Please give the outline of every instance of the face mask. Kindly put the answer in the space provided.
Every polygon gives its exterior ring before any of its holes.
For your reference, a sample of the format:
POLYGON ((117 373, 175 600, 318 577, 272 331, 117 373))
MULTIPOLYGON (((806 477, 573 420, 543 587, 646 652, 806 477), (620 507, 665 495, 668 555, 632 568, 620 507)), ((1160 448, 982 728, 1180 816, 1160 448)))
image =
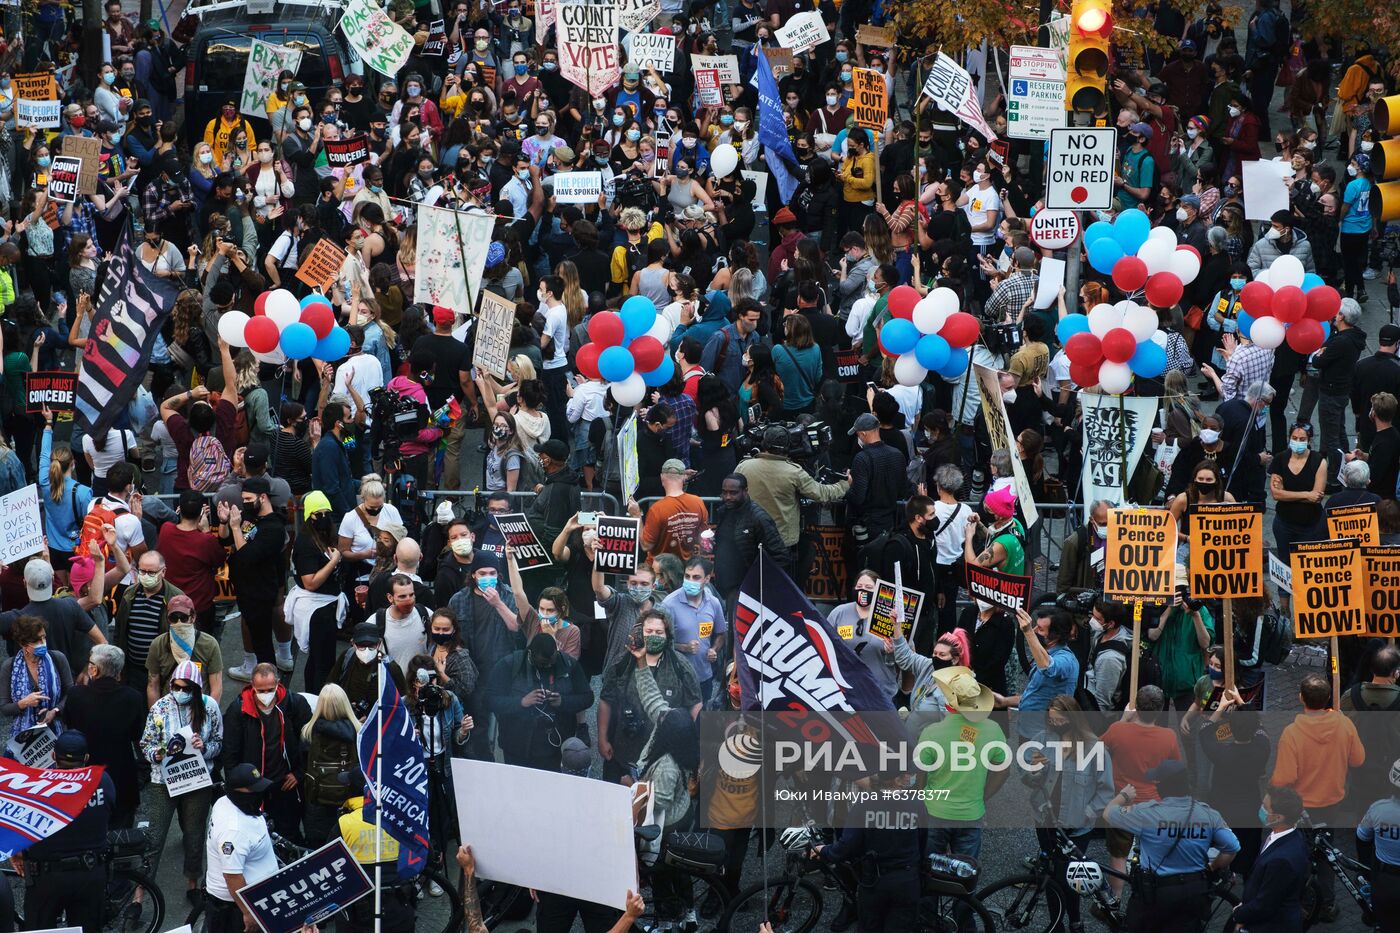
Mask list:
POLYGON ((373 647, 361 647, 355 649, 355 653, 356 657, 361 663, 368 664, 373 662, 377 654, 377 649, 373 647))
POLYGON ((489 590, 497 588, 497 577, 495 575, 477 579, 478 588, 482 590, 489 590))
POLYGON ((1193 140, 1197 138, 1199 134, 1198 130, 1194 128, 1187 128, 1187 135, 1189 139, 1193 140))
POLYGON ((258 160, 264 164, 268 164, 272 162, 273 158, 273 153, 269 152, 258 152, 258 160))
POLYGON ((259 507, 257 503, 243 503, 241 507, 242 517, 247 521, 253 521, 258 517, 259 511, 259 507))
POLYGON ((633 129, 627 131, 626 135, 627 141, 635 142, 639 140, 641 136, 640 130, 633 129))
POLYGON ((1258 810, 1258 817, 1260 825, 1266 828, 1270 826, 1271 822, 1271 818, 1267 809, 1261 805, 1258 810))
POLYGON ((1354 164, 1349 164, 1347 167, 1347 171, 1348 175, 1352 177, 1356 177, 1359 172, 1358 167, 1354 164))
POLYGON ((528 64, 522 63, 516 63, 513 67, 514 73, 518 76, 523 76, 528 73, 528 64))
POLYGON ((682 166, 677 168, 675 173, 678 178, 686 178, 690 175, 690 171, 689 167, 682 166))
POLYGON ((294 97, 293 102, 295 106, 306 106, 308 99, 305 95, 299 94, 294 97))
POLYGON ((1374 147, 1374 142, 1370 141, 1363 141, 1360 146, 1361 150, 1364 152, 1370 152, 1374 147))
POLYGON ((1241 109, 1237 107, 1232 106, 1228 108, 1228 112, 1231 117, 1239 117, 1241 114, 1241 109))
POLYGON ((276 691, 260 691, 254 693, 258 703, 263 706, 268 707, 272 706, 276 698, 276 691))
POLYGON ((1181 207, 1178 207, 1175 212, 1176 220, 1180 223, 1186 223, 1188 216, 1186 209, 1181 207))
POLYGON ((528 181, 530 177, 530 173, 528 169, 521 169, 517 171, 517 177, 523 181, 528 181))
POLYGON ((843 83, 850 83, 852 79, 852 73, 844 71, 841 74, 841 79, 843 83))
POLYGON ((543 69, 548 72, 552 72, 557 70, 558 66, 557 62, 553 61, 547 61, 543 63, 543 69))
POLYGON ((1276 228, 1271 227, 1266 234, 1266 238, 1270 240, 1278 240, 1283 236, 1282 231, 1276 228))
POLYGON ((161 576, 159 573, 154 573, 138 572, 138 580, 145 589, 154 589, 160 584, 161 576))
POLYGON ((980 184, 988 178, 987 173, 979 171, 974 171, 973 176, 974 183, 980 184))
POLYGON ((431 179, 433 175, 433 169, 426 169, 424 170, 419 170, 417 174, 422 179, 426 181, 431 179))
POLYGON ((1006 404, 1015 404, 1017 397, 1017 391, 1013 389, 1003 394, 1003 399, 1006 404))
POLYGON ((847 61, 849 57, 847 52, 837 50, 835 54, 836 61, 843 63, 847 61))
POLYGON ((211 164, 213 160, 212 152, 207 151, 200 153, 199 158, 200 163, 206 165, 211 164))
POLYGON ((1223 669, 1208 668, 1207 671, 1209 678, 1213 681, 1223 681, 1224 677, 1223 669))
POLYGON ((368 187, 370 192, 375 194, 379 194, 383 192, 382 186, 374 185, 369 185, 368 187))
POLYGON ((1199 434, 1200 439, 1203 444, 1213 444, 1220 440, 1220 432, 1213 429, 1202 429, 1199 434))
POLYGON ((297 124, 299 129, 305 132, 309 132, 312 126, 312 121, 308 118, 304 117, 299 119, 297 124))
POLYGON ((1315 197, 1319 196, 1322 190, 1320 185, 1315 182, 1311 182, 1309 188, 1311 194, 1315 197))
POLYGON ((80 114, 73 117, 70 121, 74 128, 81 128, 85 125, 86 119, 84 115, 80 114))
POLYGON ((641 154, 641 160, 645 163, 651 163, 655 161, 656 156, 656 152, 645 152, 641 154))
POLYGON ((734 116, 727 114, 723 114, 720 119, 721 124, 727 126, 732 126, 734 123, 734 116))
POLYGON ((833 107, 837 106, 839 99, 838 95, 828 94, 826 97, 826 106, 833 107))
POLYGON ((628 591, 629 595, 635 603, 640 604, 645 602, 651 597, 653 590, 651 586, 629 586, 628 591))
POLYGON ((192 623, 174 623, 172 622, 170 626, 171 632, 182 641, 192 644, 196 637, 196 626, 192 623))
POLYGON ((39 167, 46 168, 50 166, 51 162, 51 158, 48 156, 39 156, 36 161, 39 167))
POLYGON ((1315 140, 1306 140, 1301 142, 1301 149, 1309 151, 1315 149, 1316 144, 1315 140))
POLYGON ((1212 493, 1215 491, 1216 485, 1215 481, 1203 482, 1196 481, 1195 485, 1197 490, 1203 493, 1212 493))
POLYGON ((935 656, 931 660, 932 668, 935 670, 943 670, 953 666, 953 661, 950 659, 941 659, 935 656))
POLYGON ((324 124, 334 124, 336 121, 336 116, 333 112, 329 113, 323 114, 321 118, 324 124))
POLYGON ((122 132, 115 132, 111 133, 109 137, 112 145, 114 146, 120 143, 122 136, 122 132))
POLYGON ((1244 279, 1240 278, 1232 278, 1230 281, 1230 287, 1233 291, 1238 292, 1242 290, 1246 283, 1244 279))
POLYGON ((682 145, 688 149, 694 149, 697 143, 697 139, 693 137, 686 137, 682 139, 682 145))
POLYGON ((48 656, 48 649, 46 644, 41 644, 36 646, 32 650, 32 654, 37 658, 43 658, 48 656))
POLYGON ((660 654, 664 649, 666 645, 666 636, 662 635, 647 635, 644 640, 646 653, 654 655, 660 654))
POLYGON ((861 608, 867 608, 872 605, 875 594, 873 590, 857 589, 854 594, 855 604, 861 608))
POLYGON ((1290 440, 1288 445, 1291 452, 1295 454, 1305 454, 1309 449, 1308 441, 1298 441, 1290 440))
POLYGON ((431 632, 431 638, 434 644, 441 645, 447 645, 451 643, 454 637, 452 633, 445 633, 431 632))
POLYGON ((174 690, 171 695, 179 706, 188 706, 192 699, 192 694, 185 690, 174 690))
POLYGON ((703 589, 703 582, 690 580, 682 580, 682 587, 685 594, 692 597, 700 595, 703 589))
MULTIPOLYGON (((114 84, 116 79, 116 74, 112 72, 103 74, 103 82, 109 86, 114 84)), ((3 82, 5 87, 9 87, 9 81, 8 79, 3 82)))

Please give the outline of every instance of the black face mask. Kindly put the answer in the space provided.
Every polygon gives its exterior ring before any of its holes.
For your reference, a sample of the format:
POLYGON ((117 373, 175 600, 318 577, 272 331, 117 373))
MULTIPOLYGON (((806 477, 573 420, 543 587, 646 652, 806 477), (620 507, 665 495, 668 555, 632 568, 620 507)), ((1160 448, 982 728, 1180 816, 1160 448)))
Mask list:
POLYGON ((454 637, 453 633, 443 633, 431 632, 430 636, 435 645, 447 645, 451 643, 454 637))
POLYGON ((372 516, 378 516, 382 511, 382 506, 371 507, 367 506, 365 508, 366 513, 372 516))
POLYGON ((250 521, 256 520, 259 514, 259 505, 257 502, 249 503, 245 502, 241 504, 241 512, 244 519, 250 521))
POLYGON ((867 608, 873 603, 874 595, 874 591, 863 590, 856 590, 854 595, 856 605, 862 608, 867 608))
POLYGON ((330 530, 333 526, 333 517, 328 513, 314 516, 310 523, 314 529, 324 534, 330 530))
POLYGON ((935 670, 942 670, 953 666, 954 662, 950 659, 946 660, 935 657, 931 658, 932 668, 935 670))
POLYGON ((264 793, 241 791, 237 790, 229 792, 226 796, 241 812, 251 815, 257 815, 261 812, 264 793))

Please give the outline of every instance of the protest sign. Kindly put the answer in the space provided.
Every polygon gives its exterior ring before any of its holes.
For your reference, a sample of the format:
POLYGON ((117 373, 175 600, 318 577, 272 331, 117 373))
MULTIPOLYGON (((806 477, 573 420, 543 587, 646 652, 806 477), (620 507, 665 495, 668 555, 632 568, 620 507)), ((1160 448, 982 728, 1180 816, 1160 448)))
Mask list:
POLYGON ((769 176, 767 172, 742 169, 740 173, 742 177, 753 182, 755 187, 755 194, 750 206, 756 211, 766 211, 766 193, 769 176))
POLYGON ((192 742, 193 733, 191 728, 187 726, 179 730, 168 743, 166 755, 160 764, 161 772, 167 794, 172 798, 213 785, 208 766, 202 753, 194 749, 192 742))
POLYGON ((674 68, 675 37, 650 33, 634 33, 630 38, 629 64, 634 64, 640 69, 653 68, 661 73, 668 73, 674 68))
POLYGON ((888 109, 885 78, 882 74, 871 69, 857 68, 853 70, 853 84, 854 92, 852 104, 857 125, 876 133, 883 133, 888 117, 888 109))
POLYGON ((1292 594, 1292 585, 1291 570, 1288 563, 1278 558, 1274 551, 1269 549, 1267 562, 1270 581, 1274 584, 1277 592, 1281 594, 1292 594))
POLYGON ((327 157, 327 163, 333 168, 349 168, 370 161, 368 136, 361 134, 347 138, 335 140, 327 140, 323 142, 327 157))
POLYGON ((422 49, 421 54, 426 57, 440 57, 445 54, 448 37, 443 18, 430 22, 429 32, 422 49))
POLYGON ((740 84, 741 78, 737 56, 731 55, 691 55, 692 68, 697 69, 713 70, 717 72, 721 84, 740 84))
POLYGON ((18 733, 10 739, 6 745, 6 756, 28 767, 37 768, 51 768, 54 763, 54 753, 57 735, 47 726, 42 724, 33 726, 18 733))
POLYGON ((394 78, 403 67, 414 48, 413 36, 392 20, 383 9, 367 0, 348 0, 340 25, 347 39, 367 65, 387 77, 394 78))
POLYGON ((817 602, 838 603, 845 602, 850 598, 847 563, 844 554, 846 528, 842 525, 808 523, 804 525, 803 538, 812 542, 814 550, 814 562, 804 587, 804 594, 810 599, 817 602))
POLYGON ((32 484, 0 498, 0 562, 11 565, 21 558, 38 553, 44 549, 44 532, 39 509, 37 485, 32 484))
POLYGON ((973 89, 971 75, 952 59, 940 51, 933 62, 921 92, 928 97, 938 108, 954 115, 989 139, 996 139, 996 134, 987 123, 973 89))
POLYGON ((597 201, 602 191, 603 180, 601 171, 564 171, 551 176, 550 180, 556 202, 562 204, 589 204, 597 201))
POLYGON ((637 32, 647 27, 650 23, 660 12, 660 0, 611 0, 617 11, 617 24, 620 29, 630 32, 637 32))
POLYGON ((1294 175, 1291 162, 1257 159, 1240 163, 1242 193, 1244 197, 1245 219, 1268 221, 1277 210, 1289 210, 1291 183, 1294 175))
POLYGON ((102 141, 96 137, 87 137, 74 134, 61 137, 60 143, 62 155, 79 158, 81 165, 78 182, 78 194, 89 195, 96 193, 96 185, 100 164, 102 141))
POLYGON ((698 69, 693 72, 698 102, 703 106, 719 106, 722 102, 722 95, 721 84, 718 71, 711 69, 698 69))
POLYGON ((50 372, 28 372, 24 374, 25 383, 26 413, 33 414, 40 414, 44 406, 55 412, 74 410, 75 402, 77 376, 76 372, 52 371, 50 372))
POLYGON ((600 572, 620 574, 630 574, 636 570, 639 563, 641 518, 613 517, 599 514, 597 518, 597 538, 594 567, 600 572))
POLYGON ((631 500, 640 481, 640 476, 637 447, 637 416, 633 414, 618 433, 618 453, 623 495, 623 501, 631 500))
POLYGON ((995 569, 985 568, 975 564, 966 563, 966 580, 969 593, 976 599, 1004 607, 1014 613, 1018 610, 1028 608, 1031 589, 1031 577, 1004 573, 995 569))
MULTIPOLYGON (((1017 443, 1005 406, 1000 387, 1000 377, 997 370, 975 363, 974 370, 979 387, 981 407, 993 447, 1016 451, 1017 443)), ((1011 457, 1013 481, 1018 506, 1026 529, 1030 528, 1036 524, 1039 514, 1025 469, 1018 457, 1011 457)))
POLYGON ((347 254, 328 237, 324 237, 317 241, 312 250, 301 263, 296 273, 296 278, 310 287, 319 290, 323 293, 328 292, 335 282, 347 254))
POLYGON ((549 552, 541 543, 526 517, 523 513, 494 514, 493 518, 507 546, 513 549, 517 565, 521 571, 552 565, 552 561, 549 552))
POLYGON ((1356 538, 1362 547, 1380 546, 1380 537, 1377 504, 1367 504, 1329 508, 1326 514, 1329 539, 1356 538))
POLYGON ((17 97, 15 104, 15 115, 17 126, 23 128, 58 129, 61 125, 61 101, 33 101, 17 97))
POLYGON ((1366 634, 1365 603, 1360 547, 1355 539, 1294 543, 1290 561, 1294 602, 1294 638, 1307 639, 1366 634))
POLYGON ((336 839, 260 881, 242 888, 237 892, 264 933, 295 933, 310 924, 320 924, 371 892, 373 888, 370 878, 357 862, 342 839, 336 839))
POLYGON ((1082 448, 1085 452, 1082 487, 1084 517, 1087 521, 1091 503, 1100 499, 1120 503, 1128 501, 1128 485, 1145 451, 1153 429, 1159 402, 1156 398, 1123 396, 1115 397, 1080 391, 1079 398, 1083 413, 1082 448))
POLYGON ((254 37, 250 46, 239 105, 240 114, 263 118, 267 117, 266 102, 276 88, 279 75, 284 70, 297 74, 302 57, 302 51, 297 49, 262 41, 254 37))
POLYGON ((1365 614, 1367 633, 1372 636, 1393 638, 1400 635, 1400 546, 1368 547, 1362 546, 1361 551, 1366 584, 1366 607, 1365 614))
MULTIPOLYGON (((897 637, 895 629, 896 613, 895 599, 896 583, 880 580, 877 585, 870 623, 870 632, 876 636, 893 638, 897 637)), ((925 593, 901 586, 904 606, 902 616, 905 633, 918 620, 925 593)))
POLYGON ((463 314, 472 313, 475 297, 480 291, 480 281, 494 228, 494 217, 489 214, 459 211, 426 206, 419 209, 415 275, 416 279, 415 297, 420 303, 441 305, 463 314))
POLYGON ((780 78, 794 72, 792 49, 769 47, 762 50, 771 68, 775 78, 780 78))
POLYGON ((858 43, 863 45, 887 48, 893 47, 896 42, 896 29, 892 26, 877 26, 869 24, 860 24, 857 29, 856 37, 858 43))
POLYGON ((855 384, 863 381, 864 370, 859 349, 838 349, 834 351, 837 369, 838 380, 843 384, 855 384))
POLYGON ((594 97, 601 96, 620 81, 621 73, 618 51, 617 9, 611 4, 559 3, 557 11, 557 46, 562 76, 594 97))
POLYGON ((13 88, 15 97, 37 101, 42 100, 59 101, 59 91, 55 76, 52 72, 33 72, 31 73, 14 73, 13 78, 13 88))
POLYGON ((1104 591, 1106 598, 1120 602, 1169 601, 1174 594, 1176 539, 1176 521, 1167 509, 1145 509, 1115 508, 1109 510, 1106 544, 1104 591))
POLYGON ((788 18, 786 23, 775 31, 774 36, 782 47, 790 49, 796 54, 803 54, 814 48, 827 42, 830 37, 820 13, 809 9, 788 18))
POLYGON ((52 158, 48 176, 47 190, 51 199, 63 203, 71 203, 78 197, 78 187, 82 164, 77 157, 60 155, 52 158))
POLYGON ((514 320, 514 304, 487 289, 482 295, 475 331, 474 346, 474 361, 476 366, 502 379, 508 379, 506 369, 514 320))
POLYGON ((1258 504, 1234 503, 1207 504, 1201 503, 1190 508, 1190 595, 1197 599, 1258 597, 1263 595, 1263 506, 1258 504))

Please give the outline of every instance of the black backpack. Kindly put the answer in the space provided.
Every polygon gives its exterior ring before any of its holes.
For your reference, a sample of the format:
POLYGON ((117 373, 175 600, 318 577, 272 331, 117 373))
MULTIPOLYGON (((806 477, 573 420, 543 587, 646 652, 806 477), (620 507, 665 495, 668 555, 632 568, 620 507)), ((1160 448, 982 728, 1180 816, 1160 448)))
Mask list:
MULTIPOLYGON (((1293 633, 1289 621, 1275 613, 1269 612, 1262 615, 1258 629, 1258 656, 1260 663, 1282 664, 1290 654, 1293 637, 1293 633)), ((1240 627, 1236 627, 1236 632, 1240 632, 1240 627)))
MULTIPOLYGON (((1080 685, 1075 693, 1075 698, 1084 710, 1090 712, 1120 712, 1126 709, 1128 702, 1128 693, 1131 683, 1130 642, 1115 639, 1100 641, 1090 653, 1080 679, 1080 685), (1096 697, 1087 687, 1088 677, 1099 657, 1106 651, 1111 651, 1124 655, 1125 664, 1119 680, 1111 694, 1112 710, 1102 710, 1096 697)), ((1138 687, 1151 686, 1161 686, 1163 682, 1162 668, 1154 653, 1144 649, 1140 649, 1138 687)))

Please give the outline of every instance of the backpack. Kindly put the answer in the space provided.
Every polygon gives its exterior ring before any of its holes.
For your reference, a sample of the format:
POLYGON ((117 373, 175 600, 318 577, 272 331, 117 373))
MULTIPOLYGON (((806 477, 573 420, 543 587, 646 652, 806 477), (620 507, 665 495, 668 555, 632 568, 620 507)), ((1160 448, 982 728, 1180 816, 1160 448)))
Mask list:
POLYGON ((1264 613, 1259 629, 1257 650, 1260 663, 1281 664, 1286 660, 1290 652, 1293 638, 1293 633, 1287 620, 1274 613, 1264 613))
POLYGON ((350 796, 350 788, 339 780, 339 774, 353 768, 356 756, 352 745, 332 740, 324 740, 318 744, 317 750, 327 756, 323 757, 313 754, 305 767, 303 779, 304 798, 309 802, 325 806, 340 807, 350 796))
POLYGON ((517 481, 517 489, 523 491, 533 491, 536 486, 544 483, 545 475, 542 465, 533 451, 523 450, 520 453, 520 463, 517 481))
POLYGON ((232 473, 232 465, 222 443, 212 434, 204 434, 195 438, 190 450, 187 477, 190 487, 199 492, 216 492, 232 473))
MULTIPOLYGON (((1080 678, 1080 684, 1075 693, 1075 698, 1084 710, 1090 712, 1117 712, 1127 709, 1128 693, 1131 683, 1131 663, 1128 653, 1131 643, 1116 639, 1105 641, 1101 640, 1090 653, 1080 678), (1089 673, 1093 671, 1096 661, 1104 651, 1112 651, 1123 655, 1125 664, 1118 683, 1114 687, 1111 697, 1112 709, 1102 710, 1097 698, 1087 687, 1089 673)), ((1161 665, 1153 653, 1140 649, 1138 687, 1163 685, 1163 678, 1161 665)))

